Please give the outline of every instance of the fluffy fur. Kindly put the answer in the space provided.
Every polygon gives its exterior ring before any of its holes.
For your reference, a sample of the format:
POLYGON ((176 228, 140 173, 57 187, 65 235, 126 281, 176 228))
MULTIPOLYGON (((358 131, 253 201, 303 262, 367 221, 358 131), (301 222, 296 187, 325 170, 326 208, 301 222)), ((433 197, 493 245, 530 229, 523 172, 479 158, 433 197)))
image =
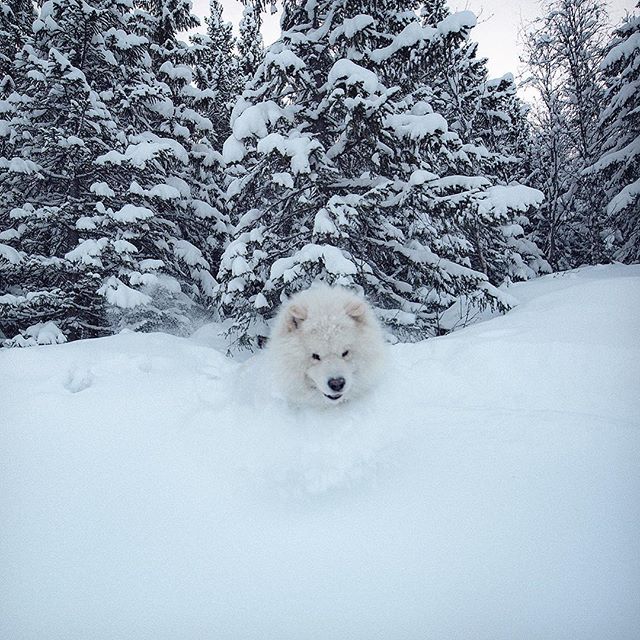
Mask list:
POLYGON ((374 384, 381 371, 385 348, 382 332, 371 308, 365 300, 345 288, 317 285, 293 296, 280 310, 275 320, 267 351, 275 383, 282 394, 295 404, 323 406, 338 404, 365 392, 374 384))

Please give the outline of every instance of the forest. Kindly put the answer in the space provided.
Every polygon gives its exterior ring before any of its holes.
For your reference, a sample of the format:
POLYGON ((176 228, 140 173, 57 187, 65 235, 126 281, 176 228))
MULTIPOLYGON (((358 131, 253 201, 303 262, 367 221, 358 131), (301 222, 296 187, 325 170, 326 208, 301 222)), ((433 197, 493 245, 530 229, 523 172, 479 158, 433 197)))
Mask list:
POLYGON ((261 346, 279 302, 317 279, 352 287, 368 296, 384 326, 400 341, 417 341, 465 325, 486 308, 505 312, 511 305, 503 285, 585 265, 640 260, 640 7, 616 26, 609 25, 605 4, 599 0, 551 0, 541 5, 541 18, 526 26, 523 47, 525 102, 512 74, 492 79, 472 37, 477 18, 470 11, 450 12, 446 1, 284 0, 280 4, 282 34, 272 46, 263 46, 260 17, 271 8, 259 0, 247 0, 237 36, 222 16, 222 3, 212 0, 202 29, 187 0, 9 0, 0 3, 0 340, 5 347, 55 343, 108 335, 127 329, 188 335, 208 321, 222 323, 231 350, 261 346))

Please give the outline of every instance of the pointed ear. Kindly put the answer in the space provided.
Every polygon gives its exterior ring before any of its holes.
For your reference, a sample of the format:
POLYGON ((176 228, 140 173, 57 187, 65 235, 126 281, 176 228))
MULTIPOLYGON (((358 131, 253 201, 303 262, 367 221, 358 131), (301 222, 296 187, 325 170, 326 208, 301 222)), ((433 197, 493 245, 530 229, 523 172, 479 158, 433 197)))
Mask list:
POLYGON ((305 306, 299 304, 295 304, 288 307, 286 313, 286 322, 287 330, 291 332, 299 328, 301 323, 307 318, 308 312, 305 306))
POLYGON ((347 315, 354 319, 358 323, 364 323, 366 320, 366 314, 367 310, 366 303, 360 300, 354 300, 346 303, 345 310, 347 315))

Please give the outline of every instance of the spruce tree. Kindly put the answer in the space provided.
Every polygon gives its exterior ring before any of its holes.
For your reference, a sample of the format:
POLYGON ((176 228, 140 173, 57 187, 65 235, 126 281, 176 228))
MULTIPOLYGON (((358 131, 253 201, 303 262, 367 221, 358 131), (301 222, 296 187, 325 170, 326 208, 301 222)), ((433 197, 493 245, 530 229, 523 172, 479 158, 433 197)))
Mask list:
POLYGON ((192 64, 194 71, 194 83, 207 99, 205 114, 213 124, 212 136, 216 147, 220 147, 230 134, 230 119, 231 109, 241 90, 241 78, 238 59, 234 54, 235 40, 232 33, 232 24, 222 20, 222 6, 219 0, 210 0, 210 15, 204 19, 207 26, 206 34, 196 34, 191 38, 192 46, 192 64))
POLYGON ((187 239, 195 210, 207 222, 217 215, 208 202, 195 200, 190 185, 184 180, 191 158, 177 137, 181 132, 167 94, 169 87, 158 82, 151 68, 148 39, 131 31, 130 3, 113 0, 86 2, 51 0, 43 5, 31 37, 18 57, 28 81, 21 94, 24 106, 14 120, 19 142, 13 157, 6 159, 2 187, 7 196, 2 204, 9 227, 1 231, 7 247, 0 258, 3 287, 0 310, 7 337, 22 333, 12 344, 24 344, 24 336, 34 336, 33 325, 55 322, 65 337, 72 339, 102 335, 124 326, 146 330, 163 329, 178 332, 187 330, 195 301, 214 285, 206 256, 187 239))
POLYGON ((587 179, 603 191, 603 218, 604 236, 608 251, 614 259, 626 262, 640 262, 640 14, 636 13, 628 16, 614 32, 601 64, 606 85, 603 109, 600 116, 599 125, 603 133, 603 143, 598 160, 584 171, 587 179))
POLYGON ((254 0, 244 0, 244 8, 242 17, 239 26, 239 36, 237 41, 238 55, 238 60, 241 83, 243 85, 247 84, 253 77, 264 56, 264 46, 261 31, 261 25, 260 8, 254 0))
POLYGON ((14 69, 14 57, 21 49, 31 30, 31 26, 36 16, 33 3, 26 0, 3 0, 0 4, 0 97, 7 95, 13 89, 11 79, 14 69))
MULTIPOLYGON (((192 294, 208 305, 215 284, 209 269, 219 258, 223 236, 226 231, 226 219, 222 209, 220 156, 216 149, 216 142, 220 141, 224 128, 219 119, 215 124, 207 115, 212 112, 215 116, 228 108, 226 101, 228 97, 196 82, 194 67, 194 55, 199 47, 190 46, 179 38, 180 33, 199 25, 199 19, 191 13, 192 5, 190 0, 141 0, 138 12, 138 30, 149 39, 152 57, 150 70, 157 80, 155 86, 162 96, 162 108, 158 110, 158 117, 151 122, 151 129, 158 135, 175 139, 187 152, 185 163, 175 157, 171 171, 180 184, 181 194, 178 207, 174 205, 173 217, 179 230, 181 251, 176 251, 176 256, 198 284, 192 294), (201 261, 193 264, 185 264, 184 252, 188 250, 192 254, 202 253, 201 261), (216 129, 217 124, 223 131, 216 129)), ((220 60, 228 51, 220 51, 220 60)), ((220 8, 212 5, 214 11, 220 8)), ((214 14, 210 20, 217 20, 214 14)))
POLYGON ((458 301, 465 300, 464 311, 490 304, 504 309, 508 303, 496 287, 520 258, 506 240, 503 227, 513 224, 515 211, 526 212, 542 198, 540 193, 523 187, 493 186, 485 176, 469 175, 470 163, 461 139, 428 101, 436 94, 421 72, 430 46, 440 31, 420 24, 412 2, 326 2, 286 3, 282 24, 287 29, 269 50, 254 79, 233 112, 232 135, 225 144, 224 154, 235 178, 229 189, 231 210, 236 211, 234 238, 222 257, 219 298, 224 313, 235 320, 233 330, 239 344, 255 344, 266 331, 265 323, 285 296, 319 279, 360 287, 369 296, 386 324, 405 340, 436 334, 452 325, 443 321, 444 312, 458 301))

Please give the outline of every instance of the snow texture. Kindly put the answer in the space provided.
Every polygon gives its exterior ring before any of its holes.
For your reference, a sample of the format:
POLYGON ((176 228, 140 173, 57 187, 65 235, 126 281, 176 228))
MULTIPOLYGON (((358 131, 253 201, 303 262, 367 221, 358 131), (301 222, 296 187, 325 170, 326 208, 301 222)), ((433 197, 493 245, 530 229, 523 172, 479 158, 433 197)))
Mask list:
POLYGON ((379 639, 422 638, 629 640, 640 630, 640 501, 640 398, 636 392, 640 371, 640 268, 616 265, 581 269, 509 287, 520 304, 513 312, 441 338, 391 347, 389 371, 378 389, 367 398, 325 411, 293 410, 271 395, 260 356, 240 365, 220 355, 216 327, 203 328, 194 341, 161 334, 125 334, 55 346, 0 351, 2 530, 0 541, 0 637, 16 640, 215 638, 219 640, 379 639))
POLYGON ((360 84, 367 93, 372 94, 378 90, 379 85, 378 76, 373 72, 360 66, 348 59, 340 59, 335 62, 328 75, 328 85, 334 85, 340 81, 345 83, 348 86, 360 84))
POLYGON ((109 303, 123 309, 130 309, 142 305, 148 305, 151 301, 151 297, 140 291, 133 289, 125 284, 118 278, 112 275, 98 291, 98 293, 103 294, 109 303))

